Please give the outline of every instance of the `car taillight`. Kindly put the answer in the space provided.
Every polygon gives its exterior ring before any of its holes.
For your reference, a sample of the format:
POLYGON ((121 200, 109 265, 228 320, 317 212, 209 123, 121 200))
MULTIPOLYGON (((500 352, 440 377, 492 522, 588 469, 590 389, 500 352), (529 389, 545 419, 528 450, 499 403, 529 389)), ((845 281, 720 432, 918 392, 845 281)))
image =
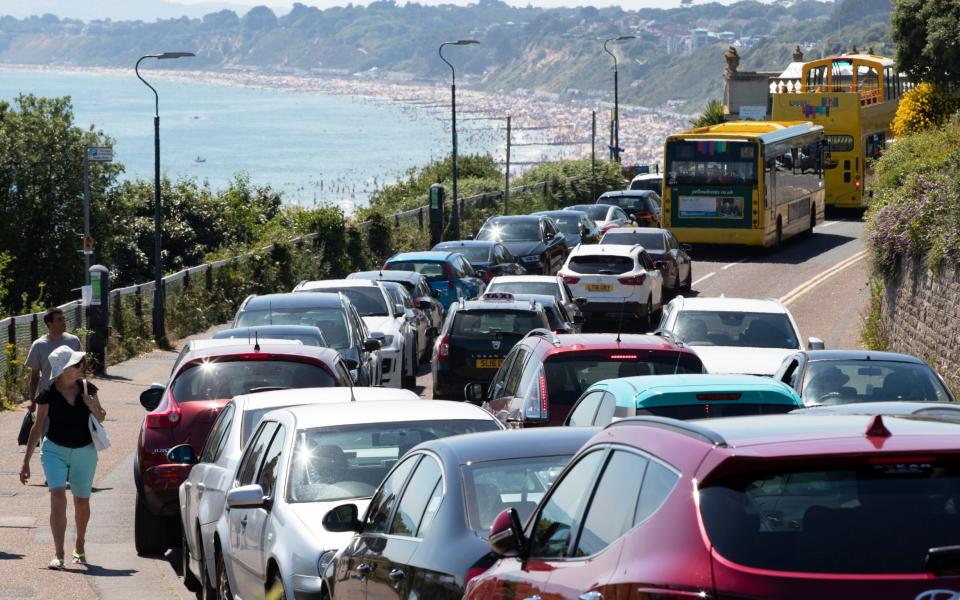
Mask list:
POLYGON ((546 381, 545 377, 542 373, 539 377, 540 402, 541 418, 546 419, 548 418, 548 401, 546 381))
POLYGON ((488 567, 475 566, 470 568, 467 572, 465 577, 464 584, 465 585, 474 578, 482 574, 490 568, 488 567))
POLYGON ((650 219, 653 217, 653 213, 648 211, 644 212, 640 212, 635 214, 635 219, 637 220, 646 219, 650 219))
POLYGON ((161 413, 149 413, 146 417, 146 427, 150 429, 162 429, 173 428, 179 423, 181 416, 181 412, 178 406, 161 413))
POLYGON ((443 336, 438 343, 437 356, 437 360, 444 361, 449 360, 449 336, 443 336))
POLYGON ((578 284, 581 278, 562 272, 558 274, 561 278, 566 284, 578 284))
POLYGON ((450 263, 444 263, 444 272, 448 279, 448 287, 451 289, 455 288, 455 282, 453 269, 450 263))
POLYGON ((647 274, 643 273, 638 275, 620 278, 618 278, 618 282, 624 285, 642 285, 645 281, 647 274))

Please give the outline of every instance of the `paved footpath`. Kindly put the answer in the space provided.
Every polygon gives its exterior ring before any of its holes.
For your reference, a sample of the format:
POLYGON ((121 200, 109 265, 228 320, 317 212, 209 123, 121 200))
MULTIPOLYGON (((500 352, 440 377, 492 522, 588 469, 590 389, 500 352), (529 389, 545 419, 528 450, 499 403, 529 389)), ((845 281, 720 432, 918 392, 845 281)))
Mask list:
MULTIPOLYGON (((178 551, 171 550, 163 557, 137 557, 133 542, 135 493, 132 477, 132 468, 138 433, 145 413, 139 402, 139 393, 153 382, 165 382, 177 352, 155 351, 109 368, 109 377, 95 379, 101 401, 108 412, 106 425, 113 445, 100 454, 91 502, 92 515, 87 537, 87 553, 89 565, 85 568, 69 565, 69 556, 73 549, 73 517, 72 500, 68 500, 68 528, 65 545, 69 567, 61 573, 45 568, 54 555, 49 523, 49 501, 38 451, 34 453, 31 463, 32 478, 25 487, 17 479, 25 450, 15 444, 24 409, 0 412, 0 598, 53 599, 134 598, 138 600, 194 598, 178 578, 172 566, 178 559, 178 551)), ((210 337, 208 332, 196 337, 210 337)))

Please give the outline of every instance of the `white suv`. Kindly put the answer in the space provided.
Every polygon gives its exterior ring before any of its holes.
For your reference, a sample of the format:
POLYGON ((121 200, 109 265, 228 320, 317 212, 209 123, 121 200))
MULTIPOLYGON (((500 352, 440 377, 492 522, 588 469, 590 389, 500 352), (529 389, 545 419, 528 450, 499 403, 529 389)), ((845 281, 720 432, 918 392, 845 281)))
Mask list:
POLYGON ((580 245, 572 250, 564 266, 558 275, 569 288, 574 296, 586 299, 580 309, 588 319, 602 319, 619 320, 625 317, 639 319, 645 328, 651 326, 655 315, 662 309, 662 274, 655 268, 643 246, 608 245, 580 245))
MULTIPOLYGON (((790 311, 776 299, 710 298, 687 298, 680 296, 673 299, 665 308, 657 333, 666 335, 691 347, 700 357, 707 371, 712 374, 723 373, 737 373, 757 375, 774 375, 786 356, 802 349, 800 333, 790 311)), ((808 349, 824 349, 823 341, 817 338, 808 338, 808 349)))

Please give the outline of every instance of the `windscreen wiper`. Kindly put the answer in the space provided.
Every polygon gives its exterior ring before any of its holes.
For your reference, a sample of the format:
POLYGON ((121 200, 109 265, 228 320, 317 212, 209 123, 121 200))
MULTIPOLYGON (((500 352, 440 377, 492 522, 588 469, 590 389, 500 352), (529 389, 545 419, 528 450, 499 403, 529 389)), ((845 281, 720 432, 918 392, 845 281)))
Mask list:
POLYGON ((928 550, 924 562, 927 572, 937 575, 955 575, 960 574, 960 545, 951 546, 933 547, 928 550))
POLYGON ((292 389, 284 386, 264 386, 262 387, 258 387, 252 388, 246 393, 251 394, 272 391, 292 389))

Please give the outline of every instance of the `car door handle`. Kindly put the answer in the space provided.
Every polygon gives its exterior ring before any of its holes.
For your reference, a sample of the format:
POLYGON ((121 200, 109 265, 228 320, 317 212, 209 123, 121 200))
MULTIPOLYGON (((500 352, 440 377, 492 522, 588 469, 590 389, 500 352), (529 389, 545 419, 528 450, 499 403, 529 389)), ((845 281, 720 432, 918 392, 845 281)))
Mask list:
POLYGON ((390 571, 389 576, 392 581, 396 583, 400 582, 405 576, 405 574, 402 570, 398 569, 394 569, 390 571))
POLYGON ((602 600, 602 594, 597 591, 591 591, 580 595, 577 600, 602 600))
POLYGON ((369 575, 372 570, 369 564, 363 563, 358 566, 355 571, 363 578, 369 575))
POLYGON ((196 485, 198 492, 201 495, 206 491, 207 487, 204 483, 200 483, 196 485))

